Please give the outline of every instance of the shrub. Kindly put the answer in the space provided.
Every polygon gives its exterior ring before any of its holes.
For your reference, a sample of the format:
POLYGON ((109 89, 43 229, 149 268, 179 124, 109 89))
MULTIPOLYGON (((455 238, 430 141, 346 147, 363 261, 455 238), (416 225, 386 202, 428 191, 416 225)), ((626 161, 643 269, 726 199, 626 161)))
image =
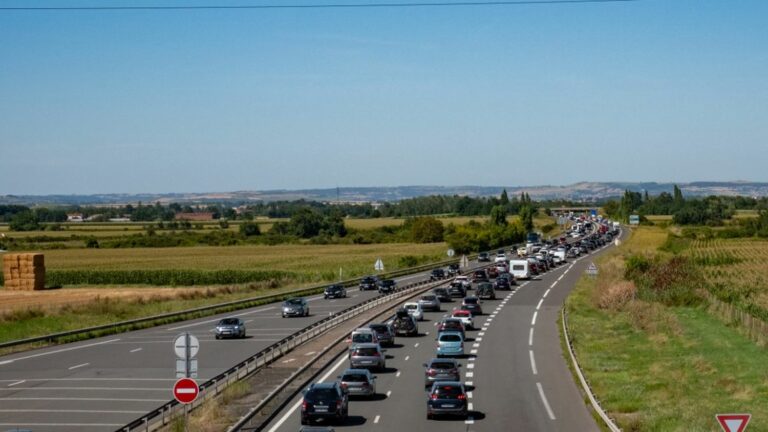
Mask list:
POLYGON ((280 271, 217 270, 213 271, 199 270, 54 270, 47 273, 46 278, 49 285, 129 285, 140 284, 163 286, 221 285, 228 284, 237 284, 264 281, 274 279, 296 278, 296 274, 280 271))

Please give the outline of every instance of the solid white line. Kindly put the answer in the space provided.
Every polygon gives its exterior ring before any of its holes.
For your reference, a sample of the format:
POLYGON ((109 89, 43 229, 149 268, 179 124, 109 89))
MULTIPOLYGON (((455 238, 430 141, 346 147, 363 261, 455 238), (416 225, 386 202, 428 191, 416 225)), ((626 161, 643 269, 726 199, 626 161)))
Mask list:
POLYGON ((556 418, 548 402, 543 390, 541 383, 537 382, 537 386, 539 391, 540 396, 549 416, 551 420, 555 420, 556 418))
POLYGON ((92 347, 114 342, 122 340, 118 338, 96 343, 78 346, 52 351, 35 354, 8 360, 0 362, 0 364, 7 364, 12 363, 16 361, 29 359, 44 356, 80 349, 92 347))
POLYGON ((532 326, 535 325, 536 320, 537 316, 537 313, 539 312, 534 312, 531 324, 532 326))
MULTIPOLYGON (((300 398, 278 421, 272 428, 270 428, 268 432, 274 432, 278 430, 282 425, 302 404, 303 398, 300 398)), ((332 374, 343 364, 347 361, 347 357, 342 355, 342 358, 324 375, 320 378, 319 382, 324 382, 332 374)))
POLYGON ((103 398, 74 398, 70 397, 54 398, 28 398, 24 397, 20 398, 0 398, 0 400, 7 401, 99 401, 122 402, 137 402, 141 403, 148 402, 168 402, 168 399, 149 399, 145 398, 137 399, 103 398))
POLYGON ((547 289, 543 295, 543 298, 546 298, 550 291, 550 289, 547 289))
POLYGON ((529 350, 530 359, 532 370, 534 375, 535 375, 539 374, 537 372, 536 363, 534 358, 534 354, 532 350, 529 350))
MULTIPOLYGON (((112 424, 90 423, 24 423, 24 426, 30 426, 51 427, 55 426, 72 427, 111 427, 121 427, 125 425, 121 423, 119 424, 112 424)), ((0 423, 0 426, 17 426, 20 424, 17 422, 15 423, 0 423)))
POLYGON ((536 308, 536 310, 539 310, 544 300, 542 297, 539 302, 536 308))
POLYGON ((85 363, 77 365, 67 368, 70 370, 72 370, 86 366, 87 366, 91 363, 85 363))
POLYGON ((550 288, 554 288, 556 286, 557 282, 553 282, 555 283, 551 284, 550 288))
POLYGON ((98 391, 108 391, 113 390, 122 391, 159 391, 168 392, 169 388, 126 388, 104 387, 35 387, 25 388, 17 387, 12 389, 0 388, 0 391, 31 390, 37 391, 66 390, 98 391))
POLYGON ((7 387, 12 387, 23 383, 27 381, 25 380, 22 380, 15 382, 8 385, 7 387))
POLYGON ((112 414, 146 414, 146 410, 142 411, 124 411, 102 410, 57 410, 35 409, 0 409, 0 412, 21 413, 89 413, 112 414))
POLYGON ((564 274, 562 275, 558 278, 558 281, 562 280, 564 276, 564 274))
MULTIPOLYGON (((104 378, 84 377, 82 378, 48 378, 26 379, 25 381, 35 382, 62 381, 163 381, 174 382, 178 380, 174 378, 104 378)), ((17 380, 4 380, 0 379, 0 383, 3 382, 14 382, 17 380)))
POLYGON ((376 424, 378 423, 380 419, 380 415, 376 415, 376 417, 374 419, 373 423, 376 424))
POLYGON ((129 351, 131 352, 129 353, 134 353, 142 350, 144 348, 137 348, 129 351))
POLYGON ((532 327, 530 328, 529 337, 529 346, 532 346, 533 342, 534 328, 532 327))

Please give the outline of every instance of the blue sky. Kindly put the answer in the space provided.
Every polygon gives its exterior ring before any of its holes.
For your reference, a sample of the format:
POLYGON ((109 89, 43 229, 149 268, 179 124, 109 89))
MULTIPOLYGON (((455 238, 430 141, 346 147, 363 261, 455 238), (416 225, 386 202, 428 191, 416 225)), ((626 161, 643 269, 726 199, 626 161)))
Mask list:
MULTIPOLYGON (((768 25, 768 2, 761 0, 649 0, 625 3, 419 8, 140 11, 0 11, 0 194, 184 192, 408 185, 514 185, 567 184, 579 181, 623 181, 768 180, 768 25)), ((140 1, 93 0, 0 0, 0 6, 280 4, 282 0, 148 0, 140 1)), ((294 4, 330 3, 325 1, 295 0, 294 4)))

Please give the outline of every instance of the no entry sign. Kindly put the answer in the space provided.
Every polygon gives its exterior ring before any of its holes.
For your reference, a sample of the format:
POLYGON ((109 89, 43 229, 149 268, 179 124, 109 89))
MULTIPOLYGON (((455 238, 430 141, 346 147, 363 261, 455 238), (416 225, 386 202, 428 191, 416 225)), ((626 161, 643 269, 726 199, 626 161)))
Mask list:
POLYGON ((183 404, 187 404, 193 402, 196 398, 199 393, 199 388, 196 382, 192 379, 187 378, 183 378, 178 380, 175 384, 173 388, 173 395, 177 401, 183 404))

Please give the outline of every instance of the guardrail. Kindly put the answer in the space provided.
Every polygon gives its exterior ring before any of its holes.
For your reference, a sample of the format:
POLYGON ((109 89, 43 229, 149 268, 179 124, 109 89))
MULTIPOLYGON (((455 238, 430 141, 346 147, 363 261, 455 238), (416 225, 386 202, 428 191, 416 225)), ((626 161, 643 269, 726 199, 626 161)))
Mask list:
MULTIPOLYGON (((244 378, 257 370, 270 364, 299 345, 304 343, 333 327, 382 304, 407 295, 431 283, 428 281, 420 281, 398 289, 394 293, 378 296, 338 312, 322 320, 312 324, 284 338, 200 385, 200 395, 190 407, 194 409, 208 399, 214 397, 230 384, 244 378)), ((181 409, 181 404, 172 399, 158 408, 122 427, 117 431, 122 432, 141 430, 149 431, 166 424, 174 418, 176 411, 181 409)))
MULTIPOLYGON (((316 294, 322 291, 327 284, 280 293, 254 297, 230 302, 222 303, 191 309, 102 325, 29 338, 0 343, 0 349, 41 342, 56 343, 67 338, 76 337, 86 338, 103 336, 109 334, 166 324, 192 318, 197 318, 224 312, 247 308, 259 304, 274 302, 290 297, 316 294)), ((458 262, 458 258, 394 271, 382 274, 381 277, 392 278, 412 274, 458 262)), ((342 281, 338 283, 347 287, 359 284, 361 277, 342 281)))

